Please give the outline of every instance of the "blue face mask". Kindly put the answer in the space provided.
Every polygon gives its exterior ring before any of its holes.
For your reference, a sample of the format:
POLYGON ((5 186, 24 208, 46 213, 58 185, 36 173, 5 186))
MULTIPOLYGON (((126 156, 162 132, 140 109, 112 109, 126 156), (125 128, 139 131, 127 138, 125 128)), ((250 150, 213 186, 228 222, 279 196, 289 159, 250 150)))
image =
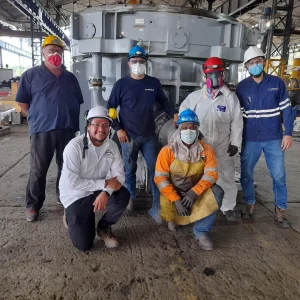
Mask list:
POLYGON ((249 73, 254 76, 256 76, 260 75, 263 71, 263 64, 256 64, 249 67, 249 73))

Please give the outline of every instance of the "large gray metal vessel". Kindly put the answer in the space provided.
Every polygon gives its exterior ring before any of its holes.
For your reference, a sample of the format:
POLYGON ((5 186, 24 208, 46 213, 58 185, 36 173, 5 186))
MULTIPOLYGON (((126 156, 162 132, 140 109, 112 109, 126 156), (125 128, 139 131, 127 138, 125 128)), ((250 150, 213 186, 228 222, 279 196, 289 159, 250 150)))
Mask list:
MULTIPOLYGON (((115 82, 129 73, 126 55, 131 48, 138 43, 148 52, 149 56, 146 73, 159 79, 170 102, 177 108, 187 95, 198 88, 203 79, 202 65, 209 56, 218 56, 224 60, 227 68, 225 81, 230 84, 235 85, 238 79, 238 64, 243 61, 243 54, 248 45, 256 45, 258 34, 256 30, 250 30, 232 18, 225 15, 202 10, 151 5, 116 5, 91 8, 71 16, 71 54, 74 61, 73 70, 79 81, 85 100, 81 113, 81 128, 84 128, 83 111, 97 105, 105 106, 115 82)), ((174 130, 171 118, 157 109, 156 116, 157 134, 162 145, 167 143, 174 130)))

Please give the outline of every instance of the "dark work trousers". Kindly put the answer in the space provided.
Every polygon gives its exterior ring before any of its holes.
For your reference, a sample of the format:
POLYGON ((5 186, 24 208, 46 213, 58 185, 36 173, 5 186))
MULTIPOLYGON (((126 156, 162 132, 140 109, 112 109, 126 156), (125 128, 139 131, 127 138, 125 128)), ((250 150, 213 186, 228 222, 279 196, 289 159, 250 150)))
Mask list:
MULTIPOLYGON (((93 203, 101 191, 98 191, 93 194, 76 201, 66 208, 66 219, 68 226, 69 235, 75 247, 82 251, 87 251, 92 247, 95 236, 95 216, 93 203)), ((113 193, 109 198, 105 213, 98 223, 97 227, 97 231, 105 229, 117 222, 128 205, 130 195, 127 189, 123 187, 118 191, 113 193)))
POLYGON ((46 132, 41 132, 33 134, 30 138, 30 142, 31 146, 30 151, 30 171, 26 194, 26 205, 27 209, 40 210, 45 199, 46 176, 55 151, 56 153, 56 163, 58 168, 56 186, 56 193, 59 200, 59 190, 58 186, 63 164, 63 150, 70 140, 75 137, 75 131, 70 129, 63 129, 61 130, 53 130, 46 132))

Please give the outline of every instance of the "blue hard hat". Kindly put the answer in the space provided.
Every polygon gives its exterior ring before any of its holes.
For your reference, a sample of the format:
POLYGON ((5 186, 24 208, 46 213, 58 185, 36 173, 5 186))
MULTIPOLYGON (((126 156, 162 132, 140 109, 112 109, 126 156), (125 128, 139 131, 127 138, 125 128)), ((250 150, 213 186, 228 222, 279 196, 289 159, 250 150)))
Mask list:
POLYGON ((199 120, 195 112, 190 109, 187 109, 183 111, 179 114, 178 122, 177 120, 177 125, 188 122, 198 123, 196 124, 200 125, 200 124, 199 120))
POLYGON ((143 48, 137 45, 133 47, 132 47, 129 52, 128 55, 128 60, 129 60, 134 57, 140 57, 145 59, 146 60, 148 59, 148 55, 147 54, 143 48))

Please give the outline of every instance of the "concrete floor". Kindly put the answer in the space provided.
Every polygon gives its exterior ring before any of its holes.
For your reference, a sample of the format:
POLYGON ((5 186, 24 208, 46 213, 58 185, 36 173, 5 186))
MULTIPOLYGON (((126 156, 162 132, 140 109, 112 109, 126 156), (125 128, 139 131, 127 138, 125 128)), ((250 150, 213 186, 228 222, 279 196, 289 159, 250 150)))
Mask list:
POLYGON ((288 215, 293 224, 293 228, 284 230, 277 227, 273 222, 272 186, 262 158, 256 169, 255 179, 258 185, 257 190, 258 198, 262 204, 257 204, 255 217, 253 221, 236 224, 228 224, 224 217, 219 215, 216 225, 211 233, 216 249, 211 252, 203 252, 198 246, 192 235, 191 226, 187 226, 175 232, 168 231, 166 227, 157 225, 143 212, 136 214, 125 214, 113 230, 123 243, 118 249, 107 250, 101 242, 97 241, 93 250, 86 254, 74 249, 62 224, 63 208, 55 203, 55 165, 51 166, 48 178, 47 197, 39 222, 29 224, 24 217, 25 189, 29 171, 29 141, 26 126, 11 127, 11 133, 0 137, 0 299, 71 299, 114 299, 118 300, 129 299, 135 300, 154 299, 179 300, 226 299, 300 299, 300 199, 299 195, 300 175, 300 139, 295 141, 292 149, 286 153, 287 178, 290 200, 288 215), (203 272, 206 268, 213 268, 215 272, 214 276, 206 276, 203 272))

